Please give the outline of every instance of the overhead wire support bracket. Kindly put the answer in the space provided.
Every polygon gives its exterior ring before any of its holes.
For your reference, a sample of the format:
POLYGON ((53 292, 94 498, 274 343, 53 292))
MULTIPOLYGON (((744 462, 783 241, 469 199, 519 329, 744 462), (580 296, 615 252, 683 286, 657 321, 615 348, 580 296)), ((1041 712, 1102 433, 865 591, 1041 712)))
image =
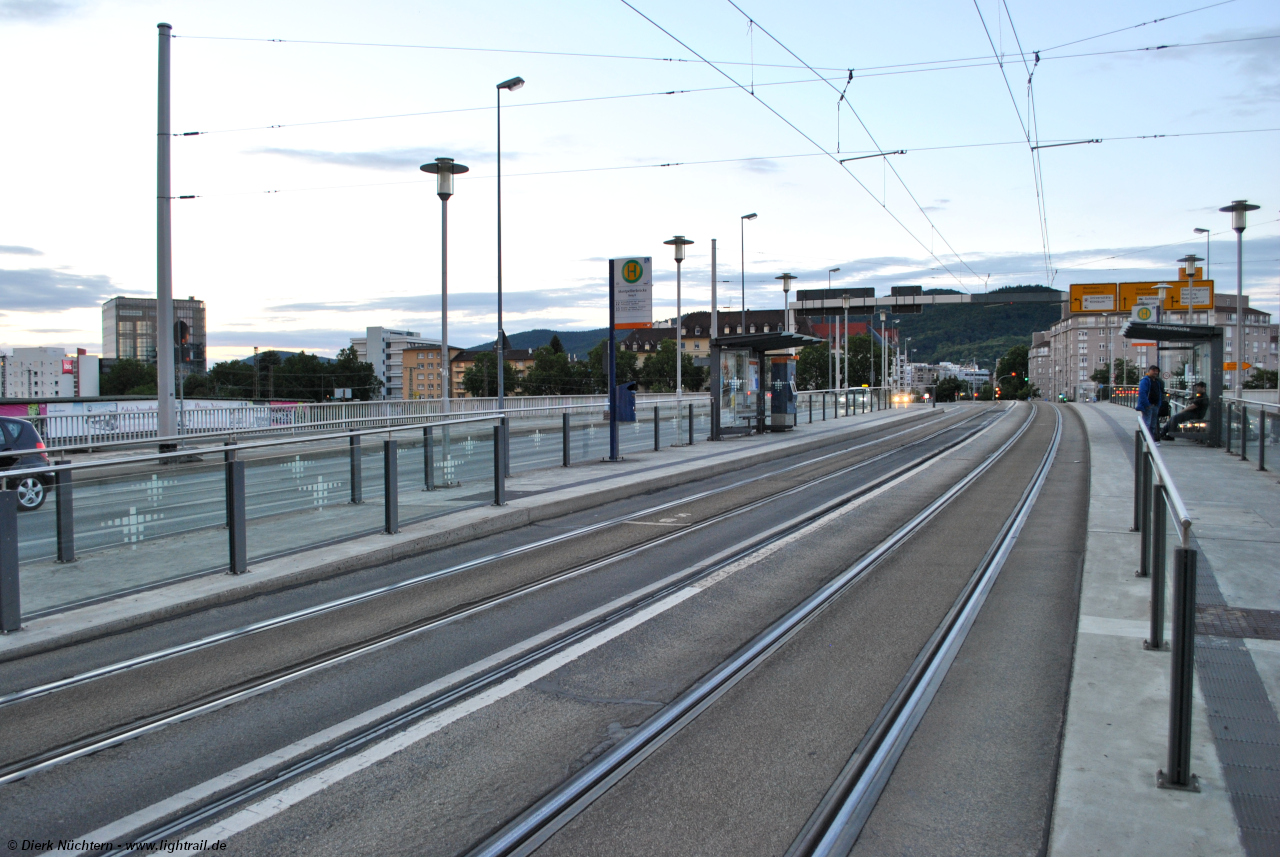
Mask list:
POLYGON ((1077 141, 1048 144, 1039 144, 1031 146, 1032 151, 1043 149, 1077 145, 1101 143, 1102 139, 1089 139, 1077 141))
POLYGON ((892 155, 906 154, 907 150, 898 150, 894 151, 880 152, 870 154, 851 157, 838 160, 842 164, 847 162, 878 157, 886 157, 892 155))

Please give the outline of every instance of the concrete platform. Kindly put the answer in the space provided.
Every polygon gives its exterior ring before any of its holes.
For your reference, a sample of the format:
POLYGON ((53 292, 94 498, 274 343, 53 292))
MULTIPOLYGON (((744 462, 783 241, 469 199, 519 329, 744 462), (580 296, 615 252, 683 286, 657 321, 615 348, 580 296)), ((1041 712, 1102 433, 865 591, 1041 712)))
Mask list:
POLYGON ((1110 403, 1078 406, 1089 433, 1092 459, 1090 503, 1079 623, 1049 853, 1059 855, 1256 855, 1280 853, 1280 726, 1275 715, 1280 698, 1280 642, 1243 636, 1252 632, 1243 620, 1230 629, 1228 619, 1266 616, 1251 612, 1279 610, 1280 482, 1274 473, 1259 473, 1254 464, 1190 442, 1162 443, 1161 452, 1192 517, 1199 550, 1198 623, 1192 769, 1199 777, 1200 793, 1156 789, 1156 770, 1167 766, 1170 654, 1145 650, 1151 594, 1149 580, 1136 578, 1140 536, 1129 531, 1133 516, 1133 433, 1137 426, 1136 412, 1110 403))
MULTIPOLYGON (((161 585, 89 605, 28 619, 20 632, 0 636, 0 662, 51 649, 165 618, 279 589, 385 563, 438 548, 590 508, 600 504, 714 476, 817 448, 876 426, 914 422, 964 405, 938 406, 916 405, 809 424, 804 421, 793 431, 663 448, 659 451, 630 455, 621 463, 594 462, 514 474, 506 483, 508 502, 502 507, 469 504, 458 510, 402 527, 400 533, 368 535, 250 565, 250 573, 236 576, 213 573, 161 585)), ((151 562, 164 564, 166 551, 185 549, 181 543, 161 547, 151 562)), ((24 593, 43 582, 40 574, 23 578, 24 593)), ((135 553, 130 559, 135 564, 146 560, 135 553)))

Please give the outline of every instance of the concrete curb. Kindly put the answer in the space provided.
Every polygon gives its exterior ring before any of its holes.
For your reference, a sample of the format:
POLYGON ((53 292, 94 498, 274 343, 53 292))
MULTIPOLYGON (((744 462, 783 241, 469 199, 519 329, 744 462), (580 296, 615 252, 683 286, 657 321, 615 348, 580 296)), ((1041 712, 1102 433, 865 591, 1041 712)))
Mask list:
POLYGON ((838 428, 814 438, 724 456, 719 460, 684 468, 679 461, 647 470, 644 478, 607 482, 596 491, 584 486, 571 486, 509 501, 505 507, 488 506, 469 509, 408 526, 395 535, 373 534, 253 565, 247 575, 212 574, 29 621, 18 635, 0 636, 0 663, 119 633, 143 625, 373 567, 584 510, 607 503, 697 481, 804 452, 881 428, 922 422, 952 410, 941 408, 927 411, 906 411, 871 424, 852 420, 848 431, 838 428), (175 599, 174 587, 187 590, 175 599))

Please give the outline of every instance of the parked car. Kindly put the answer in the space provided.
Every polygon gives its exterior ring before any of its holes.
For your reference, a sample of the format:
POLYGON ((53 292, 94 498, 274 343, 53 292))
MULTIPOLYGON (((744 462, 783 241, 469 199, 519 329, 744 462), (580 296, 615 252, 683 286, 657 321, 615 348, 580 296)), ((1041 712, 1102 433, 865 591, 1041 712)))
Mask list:
MULTIPOLYGON (((45 445, 36 428, 28 421, 16 418, 0 417, 0 472, 37 467, 50 464, 44 451, 45 445)), ((17 491, 19 511, 33 511, 40 508, 44 503, 48 487, 53 484, 54 476, 51 472, 3 478, 3 489, 17 491)))

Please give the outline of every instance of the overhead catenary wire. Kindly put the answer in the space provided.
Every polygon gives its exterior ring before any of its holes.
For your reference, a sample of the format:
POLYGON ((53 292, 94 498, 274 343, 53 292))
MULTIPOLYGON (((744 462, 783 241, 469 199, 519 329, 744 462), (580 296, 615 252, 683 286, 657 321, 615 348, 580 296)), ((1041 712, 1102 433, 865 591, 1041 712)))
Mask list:
MULTIPOLYGON (((900 185, 915 205, 921 215, 930 226, 933 234, 937 235, 955 258, 976 278, 981 279, 980 275, 964 260, 941 232, 908 186, 895 166, 885 158, 884 164, 895 176, 900 185)), ((834 91, 839 91, 815 69, 769 31, 753 21, 754 25, 786 52, 802 64, 817 77, 827 83, 834 91)), ((886 149, 881 146, 849 99, 843 98, 838 104, 845 104, 857 120, 878 152, 886 149)), ((948 271, 964 289, 968 289, 961 279, 950 271, 935 254, 931 245, 928 249, 928 254, 948 271)), ((726 0, 730 5, 748 20, 754 20, 733 0, 726 0)), ((924 242, 913 234, 895 215, 895 220, 924 248, 924 242)), ((874 194, 846 168, 844 169, 875 199, 874 194)), ((888 213, 887 199, 878 201, 884 210, 888 213)))
MULTIPOLYGON (((831 153, 822 151, 810 153, 796 153, 761 156, 592 167, 504 174, 509 178, 677 167, 823 157, 830 157, 831 153)), ((392 186, 423 185, 423 179, 389 181, 245 191, 179 195, 176 199, 195 199, 213 197, 255 195, 392 186)), ((1240 134, 1280 132, 1280 127, 1270 128, 1188 132, 1121 136, 1095 139, 1089 142, 1113 142, 1240 134)), ((1025 145, 1025 140, 1004 141, 911 147, 912 153, 1025 145)), ((493 175, 470 173, 467 180, 493 179, 493 175)), ((885 153, 866 153, 872 155, 885 153)))
MULTIPOLYGON (((174 137, 192 137, 208 135, 273 130, 288 128, 370 121, 379 121, 458 113, 495 110, 495 105, 488 104, 480 106, 357 117, 303 121, 172 133, 174 137)), ((968 57, 955 59, 866 67, 858 70, 859 79, 941 71, 965 70, 999 65, 999 60, 982 57, 968 57)), ((731 85, 608 95, 510 104, 509 109, 550 106, 601 101, 737 90, 739 86, 731 85)), ((1040 62, 1209 46, 1280 38, 1278 34, 1270 35, 1121 49, 1054 56, 1039 56, 1040 62)), ((846 71, 814 67, 814 71, 841 71, 839 76, 753 83, 758 87, 847 82, 846 71)), ((248 41, 273 42, 290 42, 282 39, 244 39, 248 41)), ((1007 59, 1026 59, 1022 54, 1002 54, 1007 59)), ((797 69, 805 67, 776 64, 770 67, 797 69)), ((563 54, 567 56, 597 57, 593 54, 563 54)), ((230 40, 234 37, 200 37, 188 36, 185 38, 225 38, 230 40)), ((1036 51, 1028 55, 1033 57, 1044 52, 1036 51)), ((325 43, 339 45, 367 43, 325 43)), ((657 58, 633 57, 637 59, 661 59, 657 58)))

